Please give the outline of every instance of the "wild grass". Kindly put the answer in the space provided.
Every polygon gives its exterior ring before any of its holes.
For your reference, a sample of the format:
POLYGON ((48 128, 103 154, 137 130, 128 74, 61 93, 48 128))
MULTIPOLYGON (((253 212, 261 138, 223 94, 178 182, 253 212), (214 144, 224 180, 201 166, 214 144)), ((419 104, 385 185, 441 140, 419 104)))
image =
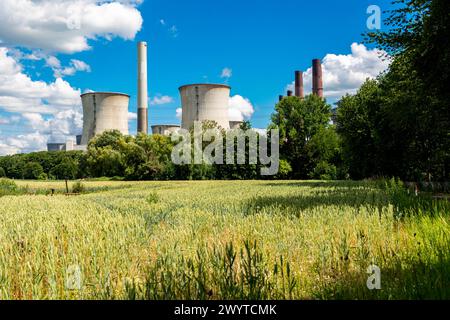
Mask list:
MULTIPOLYGON (((0 299, 450 299, 450 202, 411 195, 397 181, 373 182, 229 181, 209 182, 82 182, 88 188, 100 188, 100 192, 89 193, 73 198, 57 194, 53 197, 42 195, 6 195, 0 198, 0 299), (367 268, 374 264, 381 268, 382 289, 372 291, 367 288, 367 268), (72 266, 80 268, 81 288, 68 288, 67 282, 72 266)), ((44 189, 64 183, 26 182, 30 189, 44 189)))

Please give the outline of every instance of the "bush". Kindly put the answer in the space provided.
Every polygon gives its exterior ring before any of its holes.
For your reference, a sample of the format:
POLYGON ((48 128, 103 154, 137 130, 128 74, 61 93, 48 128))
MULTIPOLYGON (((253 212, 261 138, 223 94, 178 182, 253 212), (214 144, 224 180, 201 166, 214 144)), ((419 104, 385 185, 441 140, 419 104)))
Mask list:
POLYGON ((43 173, 39 175, 38 180, 39 180, 43 181, 48 180, 48 175, 45 173, 43 173))
POLYGON ((282 159, 280 162, 279 171, 276 177, 276 179, 288 179, 290 176, 292 172, 292 167, 288 161, 282 159))
POLYGON ((79 181, 75 183, 74 184, 72 188, 72 192, 75 193, 84 193, 86 190, 85 185, 80 181, 79 181))
POLYGON ((0 168, 0 178, 6 177, 6 175, 5 171, 1 166, 0 168))
POLYGON ((19 187, 17 185, 14 181, 7 179, 0 179, 0 197, 2 196, 11 195, 15 195, 20 193, 19 187))
POLYGON ((309 174, 309 177, 313 179, 328 180, 336 180, 337 178, 337 167, 325 161, 320 161, 316 166, 313 171, 309 174))

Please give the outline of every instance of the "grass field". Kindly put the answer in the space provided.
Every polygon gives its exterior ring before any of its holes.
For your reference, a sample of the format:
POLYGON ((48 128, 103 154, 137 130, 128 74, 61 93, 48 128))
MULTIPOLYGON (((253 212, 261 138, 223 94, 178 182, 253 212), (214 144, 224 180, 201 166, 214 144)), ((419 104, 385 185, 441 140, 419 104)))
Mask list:
MULTIPOLYGON (((0 299, 432 299, 450 299, 450 204, 446 201, 417 200, 402 190, 383 188, 376 182, 360 182, 243 181, 217 182, 85 182, 88 193, 77 196, 20 195, 0 197, 0 299), (367 287, 367 268, 375 264, 381 269, 382 289, 370 291, 367 287)), ((20 187, 28 186, 27 191, 51 189, 64 190, 64 182, 19 182, 20 187)))

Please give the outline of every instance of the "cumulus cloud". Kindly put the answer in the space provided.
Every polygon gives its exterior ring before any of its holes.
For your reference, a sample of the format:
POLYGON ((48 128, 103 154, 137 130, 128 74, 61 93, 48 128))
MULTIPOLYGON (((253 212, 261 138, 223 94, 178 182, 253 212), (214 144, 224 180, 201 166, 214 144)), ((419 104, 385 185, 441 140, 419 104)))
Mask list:
POLYGON ((253 115, 254 111, 253 105, 252 104, 249 99, 243 97, 239 95, 235 95, 229 99, 229 120, 232 121, 243 121, 248 119, 253 115))
MULTIPOLYGON (((355 93, 368 78, 374 78, 384 71, 388 69, 389 65, 389 60, 381 56, 386 56, 386 52, 375 49, 368 49, 364 44, 353 43, 351 46, 351 53, 346 55, 327 54, 322 61, 324 89, 324 93, 325 97, 332 100, 340 98, 348 93, 351 94, 355 93)), ((312 83, 312 68, 309 68, 304 75, 305 93, 311 93, 312 83)), ((294 82, 287 86, 287 90, 294 90, 294 82)))
POLYGON ((176 111, 176 117, 180 120, 182 120, 182 108, 177 108, 176 111))
POLYGON ((163 105, 171 103, 174 101, 174 98, 166 95, 158 95, 150 99, 150 105, 163 105))
POLYGON ((24 134, 13 137, 4 138, 0 139, 0 155, 8 155, 20 153, 25 153, 32 152, 40 150, 45 150, 47 142, 47 137, 37 132, 34 133, 24 134))
MULTIPOLYGON (((13 115, 8 118, 2 124, 16 124, 15 129, 19 124, 24 125, 20 128, 24 133, 16 136, 4 137, 0 140, 0 154, 8 154, 20 152, 31 152, 45 149, 46 141, 54 134, 61 135, 66 137, 79 134, 82 127, 82 114, 80 96, 81 91, 73 87, 61 78, 57 78, 54 82, 35 81, 23 72, 23 66, 11 56, 8 48, 0 48, 0 109, 13 115), (34 132, 25 133, 30 130, 34 132)), ((50 63, 57 66, 57 61, 52 59, 50 63)))
POLYGON ((135 7, 143 1, 137 0, 118 0, 114 1, 106 0, 1 0, 0 5, 0 39, 3 44, 44 50, 50 52, 76 53, 90 49, 89 40, 94 40, 101 37, 110 40, 116 36, 131 41, 141 29, 143 21, 141 14, 135 7))
POLYGON ((0 109, 10 112, 15 112, 19 113, 30 112, 48 114, 53 114, 63 110, 71 109, 75 106, 80 105, 80 90, 72 88, 70 84, 61 78, 57 78, 53 83, 47 83, 43 81, 35 81, 23 72, 22 67, 14 58, 8 55, 8 48, 0 48, 0 109))

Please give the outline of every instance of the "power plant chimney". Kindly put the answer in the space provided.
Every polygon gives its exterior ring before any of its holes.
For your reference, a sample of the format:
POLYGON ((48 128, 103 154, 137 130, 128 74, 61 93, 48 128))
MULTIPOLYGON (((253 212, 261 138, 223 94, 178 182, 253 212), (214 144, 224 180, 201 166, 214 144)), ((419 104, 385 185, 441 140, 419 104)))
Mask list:
POLYGON ((313 94, 323 98, 323 86, 322 69, 321 60, 319 59, 314 59, 313 62, 313 94))
POLYGON ((302 100, 304 97, 304 87, 303 76, 303 72, 301 71, 295 71, 295 96, 300 97, 302 100))
POLYGON ((148 89, 147 66, 147 42, 139 42, 138 45, 138 122, 138 133, 148 133, 148 89))

